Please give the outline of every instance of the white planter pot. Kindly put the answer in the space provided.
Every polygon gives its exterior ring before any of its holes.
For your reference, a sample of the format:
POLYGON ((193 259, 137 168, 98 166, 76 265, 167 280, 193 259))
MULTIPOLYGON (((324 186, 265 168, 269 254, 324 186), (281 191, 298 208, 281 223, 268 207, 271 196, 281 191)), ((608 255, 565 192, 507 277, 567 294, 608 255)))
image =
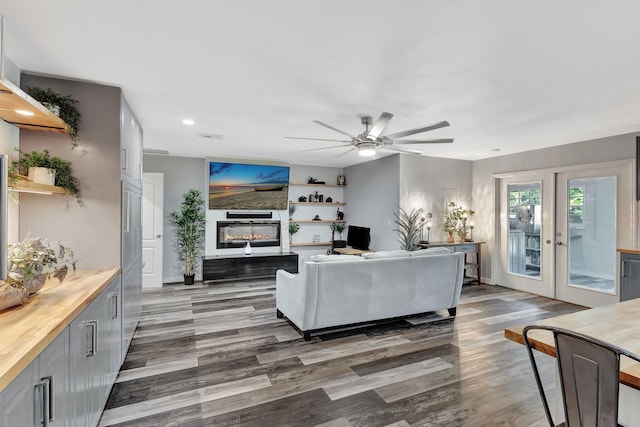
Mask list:
POLYGON ((34 182, 49 185, 55 185, 55 170, 41 167, 30 167, 28 173, 28 178, 34 182))

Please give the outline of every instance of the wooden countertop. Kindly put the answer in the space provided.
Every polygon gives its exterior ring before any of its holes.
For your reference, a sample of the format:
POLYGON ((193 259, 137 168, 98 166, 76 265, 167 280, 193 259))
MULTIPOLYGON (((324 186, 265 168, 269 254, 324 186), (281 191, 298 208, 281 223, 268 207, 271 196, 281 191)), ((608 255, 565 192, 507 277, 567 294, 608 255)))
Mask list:
POLYGON ((640 249, 630 249, 618 248, 616 251, 620 253, 633 254, 640 254, 640 249))
MULTIPOLYGON (((640 299, 634 299, 628 301, 594 308, 570 314, 547 319, 531 323, 560 327, 589 335, 618 346, 637 354, 640 354, 640 299)), ((640 390, 640 364, 631 361, 627 358, 622 357, 620 379, 623 384, 640 390)), ((555 358, 555 347, 552 333, 548 331, 531 331, 529 337, 535 349, 555 358)), ((524 345, 522 331, 525 325, 520 325, 504 329, 506 338, 524 345)))
POLYGON ((38 293, 30 297, 24 305, 14 307, 0 312, 0 392, 54 340, 113 280, 119 273, 120 269, 105 269, 101 270, 80 270, 70 275, 60 284, 57 279, 49 280, 38 293))

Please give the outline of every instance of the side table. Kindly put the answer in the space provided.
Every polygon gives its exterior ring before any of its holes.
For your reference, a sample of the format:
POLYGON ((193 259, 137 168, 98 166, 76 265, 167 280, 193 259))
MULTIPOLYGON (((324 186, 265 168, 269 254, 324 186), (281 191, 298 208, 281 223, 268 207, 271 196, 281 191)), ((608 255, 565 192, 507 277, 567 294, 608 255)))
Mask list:
POLYGON ((417 245, 421 248, 445 247, 454 252, 461 252, 465 253, 465 277, 463 283, 464 284, 475 282, 479 285, 481 284, 481 244, 486 242, 467 242, 449 243, 445 241, 439 242, 421 242, 417 245), (467 274, 467 270, 475 270, 476 277, 468 276, 467 274), (469 261, 469 256, 470 254, 474 255, 473 259, 469 261))

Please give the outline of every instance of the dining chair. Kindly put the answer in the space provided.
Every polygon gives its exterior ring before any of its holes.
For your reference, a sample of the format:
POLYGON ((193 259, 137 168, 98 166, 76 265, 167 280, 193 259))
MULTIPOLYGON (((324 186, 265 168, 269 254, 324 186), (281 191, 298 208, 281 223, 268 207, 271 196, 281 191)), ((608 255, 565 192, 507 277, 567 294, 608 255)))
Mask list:
POLYGON ((586 427, 600 427, 619 426, 618 421, 620 358, 621 354, 640 363, 640 356, 619 347, 587 335, 561 328, 541 325, 528 325, 523 330, 523 336, 549 426, 586 427), (565 418, 565 422, 556 425, 553 420, 536 361, 533 352, 534 347, 528 335, 532 330, 543 330, 552 331, 554 338, 557 364, 560 381, 565 418))

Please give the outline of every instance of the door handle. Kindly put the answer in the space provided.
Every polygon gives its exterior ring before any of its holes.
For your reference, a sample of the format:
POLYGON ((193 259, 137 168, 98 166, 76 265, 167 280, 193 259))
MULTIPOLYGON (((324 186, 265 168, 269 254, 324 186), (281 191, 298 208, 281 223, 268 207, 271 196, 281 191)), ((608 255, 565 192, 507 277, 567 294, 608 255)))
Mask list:
POLYGON ((158 234, 154 237, 159 238, 163 237, 160 235, 162 234, 158 234))
POLYGON ((559 241, 558 242, 557 240, 556 245, 559 246, 563 245, 563 243, 559 241))

